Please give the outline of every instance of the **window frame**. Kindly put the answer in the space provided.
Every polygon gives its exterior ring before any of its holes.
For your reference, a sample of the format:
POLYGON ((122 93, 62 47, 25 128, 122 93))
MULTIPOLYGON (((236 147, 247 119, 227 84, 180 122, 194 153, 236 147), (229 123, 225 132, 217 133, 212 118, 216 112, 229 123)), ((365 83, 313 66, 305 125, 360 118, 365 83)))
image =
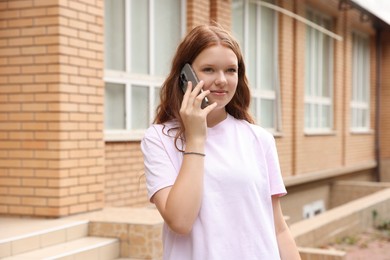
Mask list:
MULTIPOLYGON (((278 47, 279 33, 278 27, 279 23, 279 13, 273 9, 270 8, 274 13, 274 19, 273 23, 274 27, 274 32, 273 39, 274 45, 273 60, 275 61, 273 71, 273 81, 275 85, 273 90, 267 90, 260 87, 261 81, 260 77, 261 73, 261 66, 262 60, 260 57, 262 52, 258 51, 256 54, 256 82, 252 84, 258 84, 257 88, 250 87, 252 100, 251 99, 252 106, 255 110, 255 121, 261 125, 261 104, 262 100, 270 100, 274 101, 274 113, 272 119, 275 125, 271 128, 265 127, 264 128, 275 134, 281 131, 282 127, 281 112, 280 87, 279 68, 279 61, 278 57, 279 49, 278 47)), ((246 64, 248 64, 249 58, 249 44, 250 40, 249 35, 249 22, 250 18, 249 7, 250 3, 256 4, 256 32, 257 36, 255 40, 257 48, 261 50, 261 42, 260 38, 261 32, 261 14, 261 8, 269 8, 269 7, 262 5, 262 1, 258 0, 242 0, 241 4, 243 9, 242 33, 241 38, 243 42, 241 47, 246 64)), ((234 5, 238 3, 232 2, 232 12, 234 12, 234 5)))
MULTIPOLYGON (((148 110, 149 124, 151 123, 155 115, 155 109, 159 101, 155 99, 157 93, 165 79, 165 76, 158 76, 154 75, 155 61, 154 63, 155 57, 154 53, 155 47, 155 31, 156 29, 154 25, 154 4, 156 0, 148 0, 148 22, 149 24, 147 28, 149 41, 148 42, 149 66, 147 74, 143 74, 131 72, 131 37, 132 33, 131 29, 131 0, 124 0, 125 10, 124 19, 125 35, 125 70, 117 70, 107 69, 104 66, 104 74, 103 79, 105 84, 107 83, 122 84, 125 88, 125 129, 107 129, 104 124, 104 140, 113 142, 118 141, 137 141, 141 140, 146 129, 132 129, 132 111, 131 107, 132 93, 132 86, 141 86, 148 89, 148 110)), ((181 37, 186 33, 186 0, 179 0, 181 6, 180 33, 181 37)))
MULTIPOLYGON (((312 31, 311 37, 315 39, 317 45, 321 47, 321 55, 318 60, 315 52, 319 50, 305 44, 305 60, 304 93, 304 133, 310 135, 314 135, 333 134, 334 130, 334 91, 333 87, 334 83, 334 41, 335 39, 325 34, 316 28, 306 25, 305 38, 309 34, 308 30, 312 31), (323 86, 324 80, 323 72, 324 66, 323 58, 326 50, 323 48, 324 37, 328 37, 329 41, 329 57, 327 70, 329 73, 327 81, 329 98, 322 94, 318 95, 321 91, 322 93, 326 86, 323 86), (315 78, 313 75, 318 75, 321 79, 321 88, 316 87, 315 78), (323 106, 329 107, 329 117, 327 118, 323 117, 323 106), (307 112, 307 106, 318 106, 317 113, 315 113, 315 109, 311 109, 307 112), (312 34, 317 31, 319 35, 320 40, 316 39, 312 34), (319 66, 310 66, 306 63, 309 58, 312 64, 316 64, 319 66), (327 126, 322 123, 323 119, 329 122, 329 126, 327 126), (309 87, 311 93, 317 93, 309 95, 307 92, 309 87), (309 126, 307 126, 307 116, 309 116, 309 126), (310 55, 308 58, 307 56, 310 50, 310 55), (310 67, 310 71, 306 70, 310 67), (310 85, 307 87, 308 81, 310 85)), ((330 27, 333 27, 332 17, 307 6, 306 11, 306 16, 308 20, 314 22, 308 18, 308 13, 311 12, 312 14, 321 18, 321 23, 316 25, 323 27, 324 21, 328 22, 330 27)), ((324 29, 331 30, 331 28, 326 28, 324 29)), ((308 43, 307 38, 305 43, 308 43)))
POLYGON ((370 52, 370 35, 364 33, 359 31, 353 30, 351 34, 352 36, 352 50, 351 61, 352 65, 351 74, 351 89, 350 112, 350 131, 353 133, 372 133, 371 124, 371 99, 371 85, 370 83, 371 79, 370 70, 371 70, 370 61, 371 57, 370 52), (357 118, 356 113, 353 112, 354 109, 360 109, 365 110, 366 117, 364 122, 360 122, 359 118, 357 118), (362 96, 367 95, 367 102, 362 101, 354 100, 355 95, 362 96), (355 58, 360 59, 355 55, 364 55, 363 63, 358 63, 355 58), (364 53, 360 52, 362 51, 361 44, 367 44, 367 49, 363 49, 364 53), (358 81, 359 75, 364 76, 364 84, 359 79, 358 81), (355 37, 357 37, 360 45, 357 49, 356 44, 355 37), (356 67, 357 63, 363 66, 363 68, 356 67), (354 94, 357 89, 358 93, 354 94), (358 122, 358 125, 353 124, 358 122))

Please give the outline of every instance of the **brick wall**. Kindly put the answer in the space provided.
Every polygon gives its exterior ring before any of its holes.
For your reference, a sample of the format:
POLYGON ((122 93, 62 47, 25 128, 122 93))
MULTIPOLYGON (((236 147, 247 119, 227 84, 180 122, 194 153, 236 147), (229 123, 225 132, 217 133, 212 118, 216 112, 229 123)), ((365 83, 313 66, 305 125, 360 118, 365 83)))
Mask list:
POLYGON ((390 38, 390 30, 388 29, 382 32, 382 43, 381 58, 382 56, 381 65, 382 63, 381 72, 381 82, 382 86, 380 108, 380 135, 381 141, 380 145, 381 153, 381 179, 384 181, 390 181, 390 121, 390 107, 388 106, 390 98, 390 38))
POLYGON ((83 1, 29 0, 31 1, 0 1, 0 8, 0 126, 0 213, 7 214, 46 216, 62 216, 101 208, 103 200, 104 147, 102 131, 103 114, 102 48, 103 0, 83 1))
POLYGON ((206 0, 187 0, 187 31, 189 31, 196 26, 202 24, 208 24, 210 20, 210 1, 206 0))
MULTIPOLYGON (((291 68, 294 61, 296 33, 295 26, 296 21, 291 17, 284 15, 278 14, 279 26, 279 71, 280 79, 281 101, 281 107, 280 105, 282 119, 281 120, 281 127, 280 131, 284 134, 280 137, 277 137, 278 154, 280 159, 281 170, 285 176, 294 174, 294 166, 293 164, 294 160, 293 133, 295 121, 295 105, 296 101, 293 97, 295 96, 293 85, 294 83, 295 71, 291 68)), ((294 13, 294 1, 281 1, 281 7, 294 13)))
POLYGON ((139 142, 123 142, 119 143, 106 143, 105 152, 106 163, 105 174, 105 206, 142 206, 149 204, 147 199, 145 182, 143 161, 143 157, 139 146, 139 142))
MULTIPOLYGON (((55 0, 0 1, 0 214, 47 216, 60 216, 98 209, 104 206, 122 206, 143 205, 147 203, 144 186, 142 157, 138 142, 104 143, 103 138, 103 15, 103 0, 61 1, 55 0)), ((342 36, 344 41, 335 41, 334 87, 335 133, 327 136, 307 136, 304 132, 304 87, 305 25, 287 15, 279 14, 279 57, 281 82, 282 114, 282 131, 277 143, 283 176, 310 174, 316 171, 341 168, 374 160, 374 134, 351 134, 349 128, 349 107, 351 83, 351 29, 359 29, 375 37, 371 23, 362 23, 356 10, 340 12, 336 1, 296 0, 292 1, 276 1, 284 8, 305 17, 305 6, 311 6, 333 17, 335 22, 334 32, 342 36)), ((231 0, 187 0, 187 29, 214 20, 230 29, 231 0)), ((382 151, 383 163, 390 167, 389 135, 385 131, 390 127, 386 105, 389 95, 389 51, 386 45, 390 40, 389 32, 384 32, 382 79, 383 83, 381 133, 383 138, 382 151)), ((375 106, 375 48, 373 40, 371 62, 372 78, 371 105, 374 112, 375 106)), ((372 117, 372 129, 376 126, 372 117)))
POLYGON ((217 22, 226 29, 230 29, 231 27, 231 19, 232 1, 230 0, 210 0, 210 21, 215 21, 217 22))

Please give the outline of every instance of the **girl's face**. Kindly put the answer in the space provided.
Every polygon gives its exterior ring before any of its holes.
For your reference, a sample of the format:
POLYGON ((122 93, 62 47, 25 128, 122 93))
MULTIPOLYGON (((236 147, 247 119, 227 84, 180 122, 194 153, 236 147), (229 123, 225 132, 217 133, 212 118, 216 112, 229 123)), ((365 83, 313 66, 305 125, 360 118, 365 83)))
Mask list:
POLYGON ((204 85, 203 90, 210 90, 211 93, 207 96, 209 100, 210 104, 216 102, 217 104, 217 109, 225 108, 225 107, 232 99, 236 90, 238 82, 238 60, 236 55, 230 48, 220 45, 216 45, 205 49, 196 57, 192 64, 192 66, 198 78, 204 81, 204 85))

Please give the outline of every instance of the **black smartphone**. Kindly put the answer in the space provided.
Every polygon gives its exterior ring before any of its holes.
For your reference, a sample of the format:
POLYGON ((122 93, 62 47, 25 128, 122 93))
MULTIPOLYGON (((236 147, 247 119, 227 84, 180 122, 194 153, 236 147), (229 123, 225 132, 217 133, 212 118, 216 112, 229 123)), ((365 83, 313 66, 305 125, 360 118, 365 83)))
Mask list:
MULTIPOLYGON (((186 63, 182 69, 180 75, 180 84, 183 91, 184 92, 186 91, 189 80, 190 81, 192 82, 193 89, 199 82, 199 81, 197 77, 190 64, 188 63, 186 63)), ((205 97, 202 102, 201 107, 203 108, 207 106, 209 104, 208 101, 207 97, 205 97)))

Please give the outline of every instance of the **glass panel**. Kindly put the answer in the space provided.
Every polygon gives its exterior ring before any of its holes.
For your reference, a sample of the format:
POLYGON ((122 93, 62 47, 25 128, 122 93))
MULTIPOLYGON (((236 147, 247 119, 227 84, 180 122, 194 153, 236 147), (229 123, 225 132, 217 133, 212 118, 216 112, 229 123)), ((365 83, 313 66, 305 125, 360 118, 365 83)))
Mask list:
POLYGON ((367 127, 368 125, 368 115, 367 111, 368 113, 367 109, 364 109, 363 107, 362 112, 362 127, 367 127))
POLYGON ((155 5, 154 15, 155 27, 155 33, 154 31, 155 38, 154 42, 155 52, 154 51, 155 59, 155 66, 154 71, 156 76, 157 75, 163 76, 167 75, 170 69, 171 65, 170 65, 172 56, 181 37, 181 0, 167 0, 163 1, 154 1, 155 5))
POLYGON ((257 109, 256 110, 257 106, 257 100, 256 98, 252 98, 251 100, 250 107, 250 111, 253 116, 253 117, 257 119, 258 118, 257 109))
POLYGON ((359 108, 358 110, 357 108, 358 115, 357 119, 358 119, 357 123, 357 127, 359 127, 363 126, 363 110, 359 108))
POLYGON ((249 9, 249 35, 247 35, 248 45, 248 52, 246 56, 248 57, 248 63, 246 67, 247 69, 248 67, 248 76, 251 88, 257 88, 259 83, 256 76, 257 68, 256 64, 257 58, 257 48, 256 43, 257 45, 256 39, 257 35, 256 28, 256 14, 257 6, 254 4, 250 4, 249 9))
POLYGON ((322 108, 322 119, 321 126, 327 128, 329 128, 331 126, 330 121, 330 106, 326 105, 323 105, 322 108))
POLYGON ((356 64, 358 68, 359 74, 358 73, 359 78, 358 83, 358 99, 359 101, 363 101, 364 99, 364 87, 365 89, 364 82, 365 82, 364 79, 365 75, 364 74, 364 51, 362 42, 362 38, 359 38, 359 46, 358 51, 359 49, 358 56, 358 63, 356 64))
POLYGON ((122 84, 106 83, 105 88, 105 93, 104 116, 104 121, 105 129, 126 129, 125 122, 125 85, 122 84))
POLYGON ((369 119, 369 114, 370 86, 369 79, 370 75, 369 68, 369 44, 368 39, 355 33, 352 34, 353 42, 353 55, 352 59, 353 63, 352 72, 353 70, 352 79, 352 91, 351 100, 358 103, 351 103, 352 109, 351 113, 352 121, 352 127, 357 127, 368 128, 370 124, 369 119))
POLYGON ((260 118, 261 122, 261 126, 267 128, 273 128, 274 126, 274 113, 275 115, 274 106, 274 101, 272 100, 262 99, 261 102, 261 116, 260 118))
POLYGON ((354 101, 358 101, 359 83, 359 79, 358 81, 359 75, 359 70, 358 66, 359 62, 358 58, 359 54, 358 42, 358 38, 356 34, 353 34, 354 37, 352 38, 354 39, 353 46, 353 64, 352 62, 353 68, 353 76, 352 81, 353 79, 352 100, 354 101))
POLYGON ((242 0, 233 0, 233 21, 232 26, 234 35, 238 41, 242 50, 244 50, 244 26, 243 24, 244 20, 244 16, 243 5, 242 0))
POLYGON ((261 49, 260 50, 261 54, 260 59, 261 63, 260 68, 260 88, 268 90, 274 90, 275 85, 274 80, 274 66, 275 68, 274 61, 275 63, 274 54, 275 50, 274 49, 275 44, 274 41, 275 40, 274 35, 274 11, 268 8, 261 7, 261 38, 260 36, 261 41, 260 45, 261 49))
POLYGON ((356 116, 356 110, 357 109, 353 108, 351 110, 351 127, 356 127, 356 118, 355 120, 356 116))
POLYGON ((312 50, 311 52, 312 46, 311 41, 312 33, 311 29, 308 27, 306 27, 306 39, 305 58, 305 94, 310 96, 312 95, 311 86, 311 79, 312 75, 311 68, 312 68, 311 63, 311 56, 312 50))
POLYGON ((149 20, 148 3, 150 1, 131 1, 131 13, 130 17, 131 29, 131 71, 136 73, 149 74, 149 25, 148 18, 149 20))
POLYGON ((159 87, 155 87, 154 90, 154 109, 156 110, 158 105, 160 104, 160 92, 161 88, 159 87))
POLYGON ((314 128, 318 128, 319 124, 318 122, 319 120, 319 105, 315 104, 312 105, 313 110, 312 113, 313 115, 311 119, 312 121, 312 125, 314 128))
POLYGON ((305 116, 305 126, 306 128, 310 128, 311 127, 311 123, 310 119, 311 109, 310 110, 311 105, 309 104, 305 104, 305 114, 304 112, 305 116))
POLYGON ((331 85, 329 80, 330 78, 330 60, 331 55, 330 44, 331 39, 327 36, 324 35, 323 62, 323 66, 322 75, 323 81, 322 96, 326 97, 330 97, 330 89, 331 85))
POLYGON ((132 129, 144 129, 148 127, 149 121, 149 88, 144 86, 139 86, 133 85, 131 88, 131 98, 132 96, 131 104, 132 118, 131 123, 132 129))
POLYGON ((125 9, 125 0, 120 0, 112 1, 106 0, 104 4, 105 6, 104 10, 105 14, 104 23, 105 21, 104 31, 105 39, 104 37, 105 45, 104 43, 105 66, 106 69, 117 70, 125 71, 125 9))
POLYGON ((369 103, 370 91, 370 70, 369 49, 369 44, 368 39, 364 39, 363 37, 363 54, 364 60, 362 64, 363 68, 362 67, 363 80, 362 84, 364 85, 363 92, 363 97, 362 101, 368 103, 369 103))
POLYGON ((312 49, 314 52, 314 62, 311 64, 312 68, 312 75, 313 79, 312 83, 315 82, 313 83, 316 85, 312 86, 313 93, 313 96, 318 96, 319 94, 318 90, 321 83, 320 80, 318 73, 319 71, 319 62, 321 49, 320 51, 319 46, 319 32, 316 30, 312 30, 314 36, 312 49))

